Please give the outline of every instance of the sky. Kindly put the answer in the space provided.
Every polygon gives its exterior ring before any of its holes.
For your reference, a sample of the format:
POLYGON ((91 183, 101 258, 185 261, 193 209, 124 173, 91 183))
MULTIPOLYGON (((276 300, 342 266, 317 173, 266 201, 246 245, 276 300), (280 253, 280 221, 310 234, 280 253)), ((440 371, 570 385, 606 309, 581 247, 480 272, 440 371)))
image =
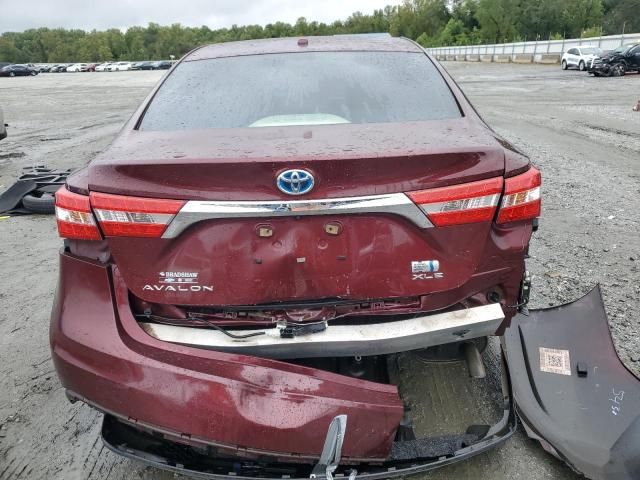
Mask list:
POLYGON ((151 21, 165 26, 176 22, 189 26, 206 25, 212 29, 236 25, 257 24, 264 25, 278 21, 293 23, 300 17, 327 23, 340 19, 345 19, 355 11, 370 13, 389 4, 399 4, 400 0, 220 0, 43 0, 0 0, 0 33, 7 31, 22 31, 29 28, 48 27, 80 28, 85 30, 115 28, 125 28, 136 25, 145 25, 151 21))

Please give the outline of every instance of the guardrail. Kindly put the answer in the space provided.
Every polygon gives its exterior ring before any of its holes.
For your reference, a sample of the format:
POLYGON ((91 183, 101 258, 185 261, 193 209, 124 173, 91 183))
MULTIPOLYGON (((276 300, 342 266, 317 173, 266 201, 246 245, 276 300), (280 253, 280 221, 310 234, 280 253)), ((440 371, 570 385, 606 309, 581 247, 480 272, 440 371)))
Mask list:
POLYGON ((626 34, 574 39, 550 40, 541 40, 525 42, 517 42, 496 44, 457 46, 427 48, 426 50, 440 60, 474 61, 528 63, 559 63, 562 54, 570 48, 587 45, 596 46, 605 50, 612 50, 622 45, 633 43, 640 43, 640 33, 626 34))

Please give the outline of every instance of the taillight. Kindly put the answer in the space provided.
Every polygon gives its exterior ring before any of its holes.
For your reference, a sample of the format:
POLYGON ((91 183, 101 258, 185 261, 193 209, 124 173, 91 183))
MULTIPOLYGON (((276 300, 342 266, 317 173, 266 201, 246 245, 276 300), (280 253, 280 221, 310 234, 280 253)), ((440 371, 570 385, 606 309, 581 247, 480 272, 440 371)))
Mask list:
POLYGON ((437 226, 444 226, 489 221, 493 219, 500 196, 502 192, 503 181, 501 177, 427 190, 408 192, 407 194, 427 215, 433 224, 437 226))
POLYGON ((139 197, 124 196, 93 192, 90 195, 91 205, 98 220, 104 236, 155 237, 161 237, 169 223, 186 202, 177 200, 154 199, 139 197))
POLYGON ((102 238, 97 226, 90 207, 90 201, 88 196, 74 193, 69 191, 66 187, 62 187, 55 193, 55 210, 59 236, 68 239, 99 240, 102 238))
POLYGON ((501 204, 497 220, 499 224, 522 220, 532 219, 540 216, 541 210, 541 176, 539 171, 533 167, 524 173, 505 180, 505 192, 501 204))

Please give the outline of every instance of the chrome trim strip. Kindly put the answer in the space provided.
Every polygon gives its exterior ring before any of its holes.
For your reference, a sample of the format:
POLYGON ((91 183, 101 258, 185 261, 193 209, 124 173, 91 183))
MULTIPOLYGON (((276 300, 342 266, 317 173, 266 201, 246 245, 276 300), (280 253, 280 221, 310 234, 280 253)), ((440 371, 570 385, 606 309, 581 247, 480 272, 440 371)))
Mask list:
POLYGON ((420 228, 428 228, 433 226, 423 211, 403 193, 393 194, 311 200, 271 201, 191 201, 187 202, 166 229, 163 238, 174 238, 192 224, 207 220, 229 218, 254 218, 323 215, 333 215, 375 213, 392 214, 406 218, 420 228))
POLYGON ((262 330, 240 331, 244 334, 265 331, 264 335, 240 339, 234 339, 217 330, 166 325, 153 323, 139 323, 145 332, 157 339, 168 342, 221 351, 271 358, 298 358, 387 354, 411 350, 485 336, 493 335, 505 317, 500 304, 492 304, 457 311, 427 315, 416 318, 374 324, 346 325, 329 325, 325 331, 292 338, 280 338, 279 329, 274 327, 262 330))

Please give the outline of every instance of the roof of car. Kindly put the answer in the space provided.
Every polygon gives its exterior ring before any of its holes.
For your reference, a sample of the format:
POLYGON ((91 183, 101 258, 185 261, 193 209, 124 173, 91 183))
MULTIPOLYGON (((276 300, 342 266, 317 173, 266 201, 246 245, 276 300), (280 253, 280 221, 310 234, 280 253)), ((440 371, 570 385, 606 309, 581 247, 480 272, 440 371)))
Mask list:
POLYGON ((231 42, 207 45, 194 50, 185 57, 184 61, 192 61, 217 58, 252 55, 314 51, 374 51, 397 52, 423 52, 422 48, 413 42, 404 38, 392 37, 386 34, 363 34, 359 35, 345 35, 323 36, 293 37, 265 39, 231 42))

